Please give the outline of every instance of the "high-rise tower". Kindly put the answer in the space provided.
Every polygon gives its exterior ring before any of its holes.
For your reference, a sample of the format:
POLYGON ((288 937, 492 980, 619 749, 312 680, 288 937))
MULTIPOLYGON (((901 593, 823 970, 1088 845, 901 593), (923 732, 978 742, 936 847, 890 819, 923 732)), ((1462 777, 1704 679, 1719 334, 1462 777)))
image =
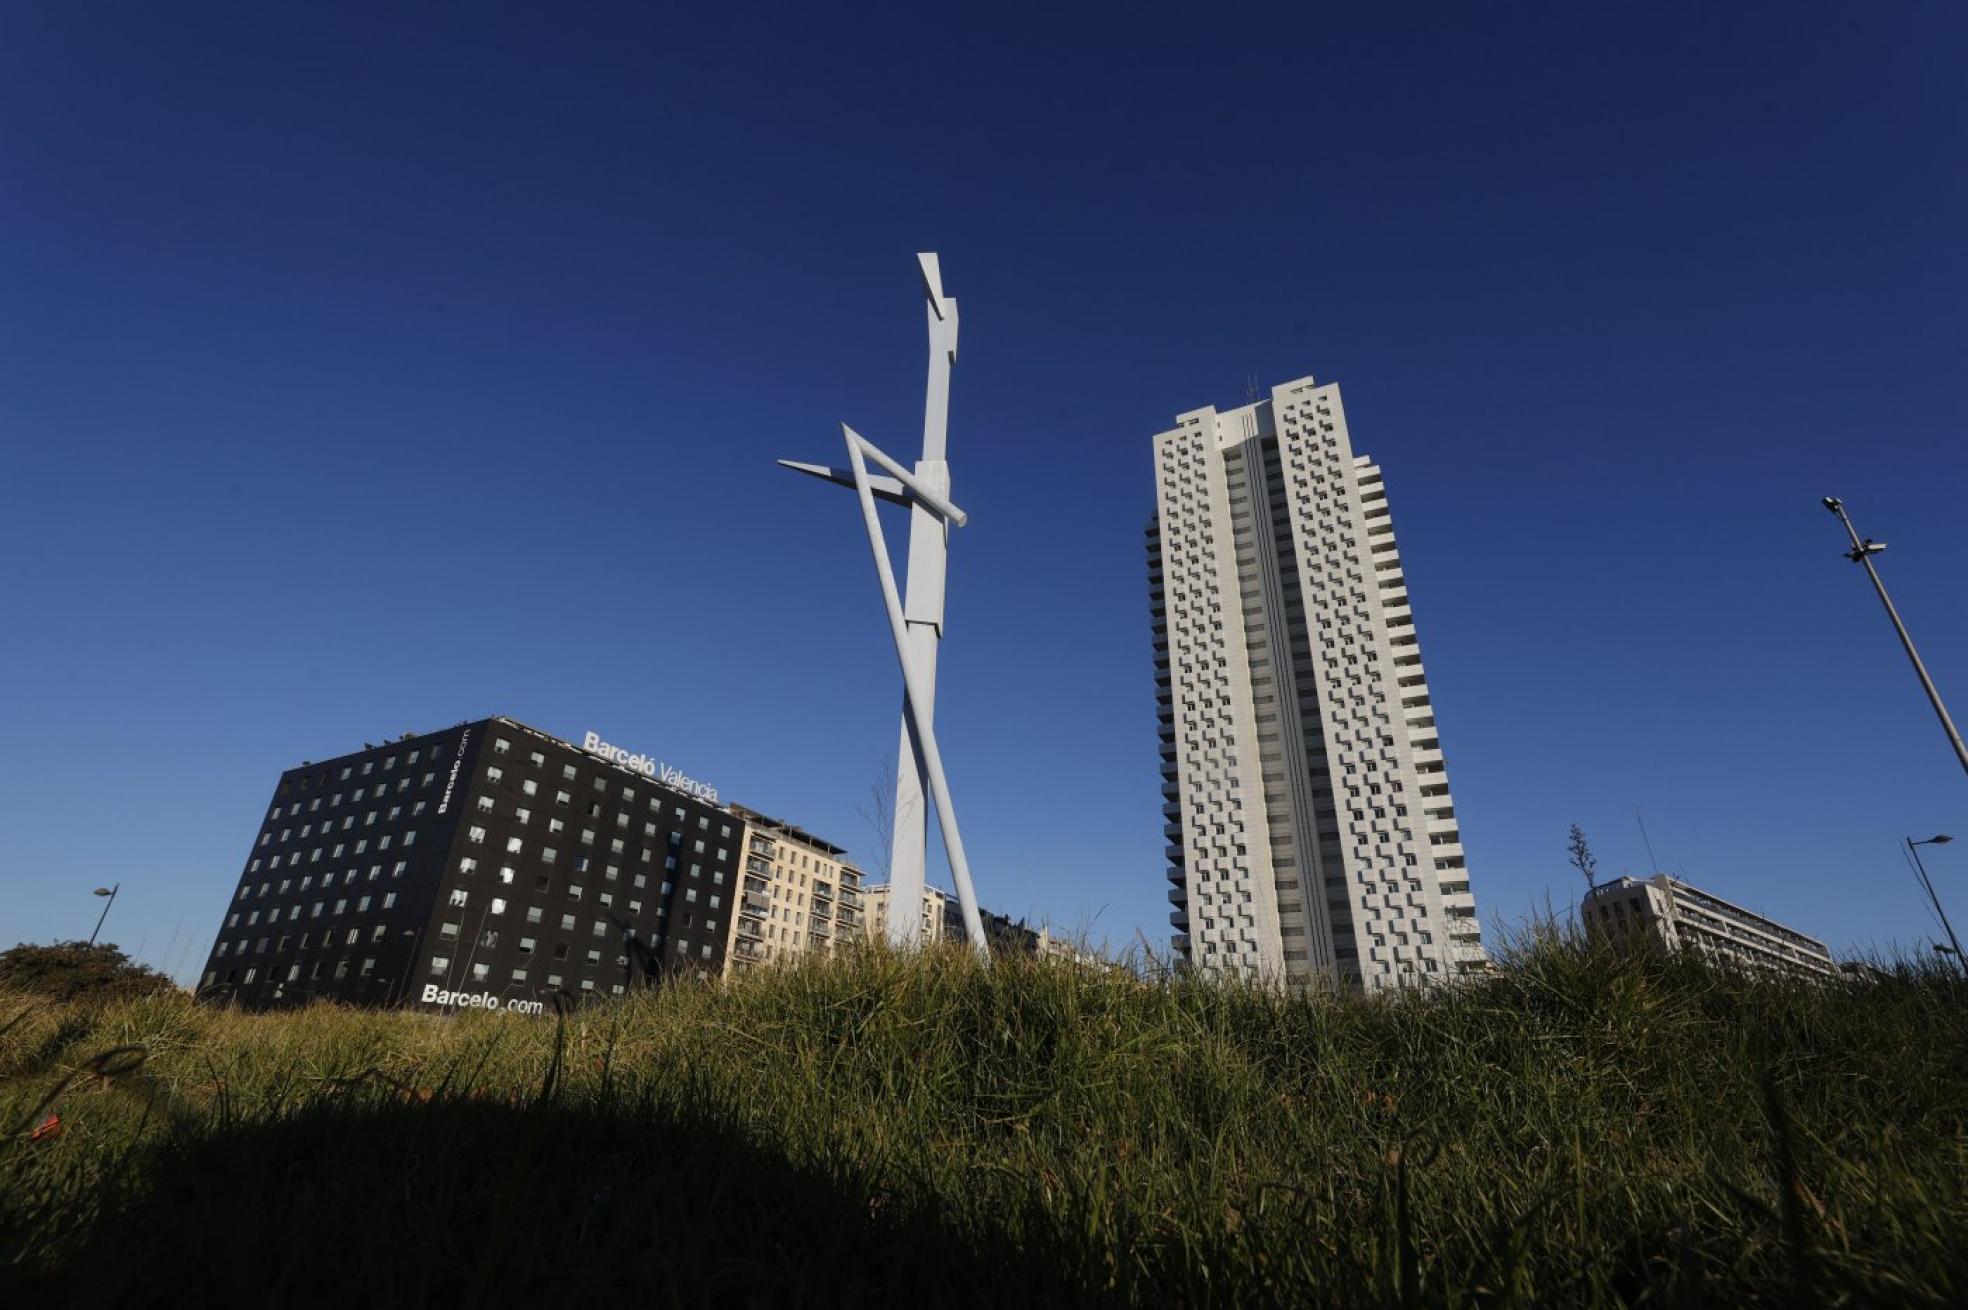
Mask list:
POLYGON ((1297 984, 1331 980, 1369 989, 1436 980, 1482 968, 1485 959, 1434 716, 1379 467, 1352 449, 1337 386, 1307 378, 1276 386, 1269 399, 1226 412, 1205 408, 1178 415, 1176 428, 1154 437, 1158 509, 1147 530, 1173 946, 1193 967, 1297 984))

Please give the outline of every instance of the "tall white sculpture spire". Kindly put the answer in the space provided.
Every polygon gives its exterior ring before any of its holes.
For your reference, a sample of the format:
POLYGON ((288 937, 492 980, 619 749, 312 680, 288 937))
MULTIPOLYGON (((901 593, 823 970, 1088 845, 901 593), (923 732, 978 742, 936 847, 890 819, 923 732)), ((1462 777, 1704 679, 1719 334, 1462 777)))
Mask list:
POLYGON ((944 296, 937 255, 918 254, 924 288, 930 348, 921 457, 911 473, 843 423, 850 468, 846 470, 782 460, 781 465, 857 490, 905 686, 895 804, 887 936, 896 947, 915 947, 921 935, 920 913, 926 876, 927 799, 934 804, 969 937, 980 956, 989 959, 986 939, 933 725, 938 646, 943 632, 946 559, 949 529, 966 523, 966 515, 947 500, 951 480, 946 456, 949 382, 957 351, 958 313, 956 300, 944 296), (876 508, 877 498, 910 507, 911 524, 905 598, 899 593, 876 508), (870 476, 865 460, 872 459, 893 477, 870 476))

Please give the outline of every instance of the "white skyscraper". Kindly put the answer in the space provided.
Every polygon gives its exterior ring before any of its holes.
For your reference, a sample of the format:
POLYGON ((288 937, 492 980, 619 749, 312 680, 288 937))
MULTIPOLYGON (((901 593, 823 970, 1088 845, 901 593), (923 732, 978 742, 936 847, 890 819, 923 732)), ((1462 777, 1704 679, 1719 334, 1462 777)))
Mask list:
POLYGON ((1331 980, 1368 989, 1441 979, 1483 967, 1484 952, 1380 469, 1352 449, 1338 388, 1306 378, 1275 387, 1270 399, 1223 413, 1207 407, 1178 416, 1176 428, 1154 437, 1158 506, 1148 539, 1173 947, 1195 967, 1299 984, 1331 980))

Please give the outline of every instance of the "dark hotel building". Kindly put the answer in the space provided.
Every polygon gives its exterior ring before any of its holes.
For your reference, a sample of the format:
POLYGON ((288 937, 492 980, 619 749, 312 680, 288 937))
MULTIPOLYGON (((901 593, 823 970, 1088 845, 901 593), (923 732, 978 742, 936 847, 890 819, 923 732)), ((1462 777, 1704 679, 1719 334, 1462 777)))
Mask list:
POLYGON ((675 971, 722 973, 739 865, 743 821, 717 806, 714 791, 603 742, 594 753, 506 718, 494 717, 289 770, 281 776, 201 978, 201 995, 257 1010, 323 998, 364 1005, 541 1011, 550 995, 606 996, 675 971))

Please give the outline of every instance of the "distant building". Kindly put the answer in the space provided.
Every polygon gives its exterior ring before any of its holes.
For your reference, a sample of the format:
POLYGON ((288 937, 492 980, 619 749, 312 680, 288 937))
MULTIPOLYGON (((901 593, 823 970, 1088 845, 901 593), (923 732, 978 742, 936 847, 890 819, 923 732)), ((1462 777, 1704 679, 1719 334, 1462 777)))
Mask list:
POLYGON ((1191 967, 1301 986, 1331 982, 1371 991, 1479 972, 1486 962, 1443 751, 1381 469, 1353 448, 1338 386, 1307 377, 1280 384, 1268 398, 1232 410, 1195 409, 1153 439, 1157 501, 1147 540, 1172 948, 1191 967))
POLYGON ((831 955, 841 944, 860 939, 863 912, 860 870, 844 859, 846 851, 790 824, 733 804, 728 811, 743 822, 744 871, 727 954, 730 972, 742 972, 764 963, 786 963, 809 954, 831 955))
MULTIPOLYGON (((1009 952, 1044 958, 1074 959, 1084 963, 1098 962, 1098 956, 1042 928, 1035 930, 1020 921, 980 908, 980 915, 987 940, 995 952, 1009 952)), ((942 941, 965 942, 968 936, 957 896, 926 885, 921 901, 921 940, 925 945, 942 941)), ((865 935, 871 939, 885 936, 890 884, 879 882, 866 888, 865 935)))
POLYGON ((580 997, 621 993, 637 982, 672 972, 723 974, 739 880, 742 819, 719 807, 715 790, 649 758, 614 747, 591 732, 580 746, 497 716, 291 769, 282 773, 202 974, 201 993, 257 1009, 329 999, 355 1004, 540 1011, 554 992, 580 997))
POLYGON ((1588 934, 1613 940, 1637 933, 1648 934, 1671 948, 1696 950, 1713 960, 1771 972, 1836 977, 1838 972, 1826 944, 1663 873, 1647 880, 1625 877, 1598 886, 1584 897, 1581 908, 1588 934))

